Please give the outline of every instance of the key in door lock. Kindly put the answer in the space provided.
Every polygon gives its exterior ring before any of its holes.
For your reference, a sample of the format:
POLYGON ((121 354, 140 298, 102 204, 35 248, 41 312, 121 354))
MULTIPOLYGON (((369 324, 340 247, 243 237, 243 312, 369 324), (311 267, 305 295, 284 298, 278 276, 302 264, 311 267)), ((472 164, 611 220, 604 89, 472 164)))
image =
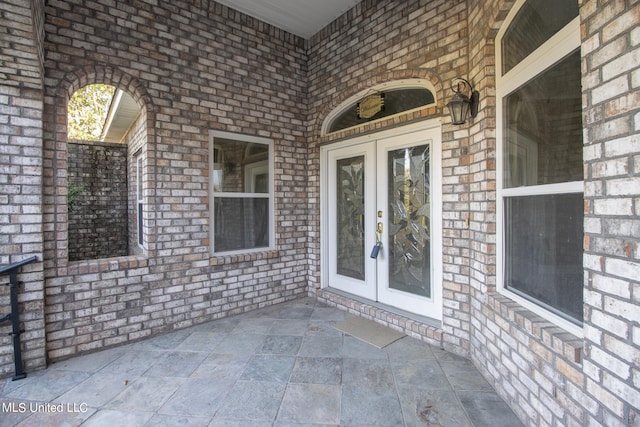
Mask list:
POLYGON ((381 236, 383 231, 383 225, 382 221, 377 223, 376 234, 376 243, 374 246, 370 255, 371 258, 377 258, 379 254, 382 244, 381 236))

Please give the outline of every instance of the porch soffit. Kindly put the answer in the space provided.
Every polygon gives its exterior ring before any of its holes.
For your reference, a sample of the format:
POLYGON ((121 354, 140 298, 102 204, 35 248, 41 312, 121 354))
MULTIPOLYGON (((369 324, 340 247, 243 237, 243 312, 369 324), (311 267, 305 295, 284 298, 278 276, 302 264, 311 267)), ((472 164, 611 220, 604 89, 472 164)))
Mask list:
POLYGON ((303 38, 308 39, 351 8, 360 3, 361 0, 234 0, 215 0, 219 3, 246 14, 303 38))

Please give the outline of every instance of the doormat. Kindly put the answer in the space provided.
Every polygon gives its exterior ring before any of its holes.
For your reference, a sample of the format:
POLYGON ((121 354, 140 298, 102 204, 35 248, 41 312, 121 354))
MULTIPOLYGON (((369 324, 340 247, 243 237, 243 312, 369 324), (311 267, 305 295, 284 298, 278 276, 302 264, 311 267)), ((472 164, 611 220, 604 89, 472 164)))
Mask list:
POLYGON ((335 328, 376 347, 382 348, 392 343, 405 336, 405 334, 391 329, 375 322, 375 321, 359 317, 353 317, 333 325, 335 328))

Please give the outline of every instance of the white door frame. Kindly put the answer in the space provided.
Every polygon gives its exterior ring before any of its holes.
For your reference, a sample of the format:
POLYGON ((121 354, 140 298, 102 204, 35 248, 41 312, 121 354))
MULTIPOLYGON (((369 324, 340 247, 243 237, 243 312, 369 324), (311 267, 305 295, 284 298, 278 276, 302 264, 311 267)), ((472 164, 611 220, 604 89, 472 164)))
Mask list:
MULTIPOLYGON (((327 227, 330 216, 329 207, 329 195, 330 189, 327 180, 329 169, 329 152, 332 150, 409 134, 418 134, 422 131, 428 131, 429 137, 432 141, 431 157, 432 179, 432 222, 433 226, 431 232, 432 236, 433 294, 428 317, 441 321, 442 317, 442 201, 441 122, 439 118, 397 128, 391 129, 338 142, 320 147, 320 196, 321 218, 320 250, 321 288, 329 288, 329 261, 331 247, 327 227)), ((365 247, 365 256, 367 256, 371 248, 365 247)), ((401 309, 404 307, 395 307, 401 309)))

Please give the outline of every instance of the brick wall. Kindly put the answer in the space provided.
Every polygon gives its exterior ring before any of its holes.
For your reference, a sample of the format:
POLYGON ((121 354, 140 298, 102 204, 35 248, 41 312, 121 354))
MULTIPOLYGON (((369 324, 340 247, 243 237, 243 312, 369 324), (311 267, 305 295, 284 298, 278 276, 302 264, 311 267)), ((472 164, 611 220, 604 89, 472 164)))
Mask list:
MULTIPOLYGON (((514 2, 498 0, 463 2, 463 11, 448 3, 452 16, 443 12, 438 1, 424 4, 384 2, 364 2, 310 40, 310 139, 309 177, 318 195, 319 145, 411 121, 411 117, 341 133, 331 137, 319 137, 321 120, 344 99, 381 81, 419 75, 431 78, 437 88, 438 105, 431 117, 443 116, 443 223, 444 315, 441 329, 432 329, 369 304, 320 290, 319 242, 310 240, 310 292, 328 303, 376 320, 469 357, 527 425, 638 425, 638 343, 638 257, 638 150, 637 137, 639 126, 637 87, 638 7, 628 2, 580 2, 583 44, 583 92, 588 104, 583 111, 585 130, 585 265, 587 269, 584 337, 575 337, 496 292, 495 93, 495 36, 514 2), (450 96, 447 90, 448 81, 459 74, 474 83, 481 99, 479 115, 464 126, 450 126, 443 105, 450 96), (414 37, 420 27, 422 37, 414 37)), ((312 196, 313 209, 312 235, 319 235, 319 202, 312 196)))
POLYGON ((44 155, 48 168, 44 179, 47 341, 48 356, 53 360, 84 351, 89 351, 306 295, 306 177, 302 173, 307 156, 304 135, 306 76, 305 41, 210 1, 180 1, 158 4, 143 1, 116 2, 106 1, 60 1, 48 3, 46 13, 47 22, 44 155), (69 262, 68 257, 66 191, 68 171, 66 132, 66 104, 73 91, 89 83, 107 83, 129 92, 143 109, 144 131, 140 151, 143 157, 144 225, 145 234, 144 251, 138 255, 89 261, 69 262), (276 192, 276 250, 251 255, 212 258, 209 254, 209 227, 208 130, 213 129, 272 138, 275 143, 276 192))
POLYGON ((598 403, 584 393, 581 360, 582 340, 566 332, 496 292, 495 273, 496 264, 495 253, 496 234, 495 223, 495 159, 495 56, 494 44, 497 33, 514 2, 508 1, 477 2, 470 2, 469 15, 469 27, 483 29, 470 34, 470 74, 475 82, 479 82, 482 110, 469 128, 471 143, 469 152, 471 209, 470 213, 470 244, 471 358, 485 376, 525 423, 532 426, 555 425, 581 425, 584 420, 584 408, 598 403))
MULTIPOLYGON (((76 188, 72 207, 68 202, 68 233, 69 261, 75 261, 108 258, 128 255, 128 187, 127 146, 122 144, 96 143, 68 143, 68 176, 69 188, 76 188)), ((68 201, 73 197, 68 193, 68 201)))
POLYGON ((586 418, 594 424, 598 422, 604 425, 640 425, 640 284, 640 114, 637 109, 640 104, 640 5, 632 1, 582 1, 581 18, 583 30, 583 88, 585 135, 585 255, 586 281, 584 293, 585 305, 585 353, 583 368, 586 391, 592 398, 600 402, 599 407, 586 412, 586 418))
POLYGON ((369 2, 365 0, 310 39, 309 51, 309 132, 310 152, 308 177, 314 188, 310 204, 313 209, 312 235, 317 237, 310 239, 310 293, 319 296, 328 303, 375 318, 413 335, 461 354, 468 353, 468 263, 465 243, 459 244, 468 231, 462 229, 468 205, 467 200, 459 200, 457 193, 467 190, 466 139, 459 137, 458 128, 448 125, 448 111, 443 107, 452 93, 448 90, 450 79, 467 74, 465 58, 467 54, 466 5, 464 1, 433 1, 426 4, 407 2, 400 6, 394 1, 369 2), (319 291, 320 283, 320 243, 317 238, 320 228, 319 183, 320 169, 319 146, 379 129, 402 125, 425 119, 440 119, 444 121, 442 140, 443 152, 443 215, 445 219, 443 232, 444 290, 445 310, 442 329, 432 327, 361 304, 319 291), (429 80, 435 86, 437 106, 366 125, 356 130, 349 129, 321 138, 321 124, 328 114, 342 102, 353 95, 377 84, 407 78, 420 78, 429 80))
MULTIPOLYGON (((514 1, 433 1, 425 2, 364 1, 306 42, 211 2, 178 1, 153 7, 143 1, 116 5, 105 2, 54 2, 48 8, 43 160, 23 153, 13 132, 35 133, 36 124, 12 107, 33 93, 29 84, 2 87, 2 107, 20 119, 0 133, 13 161, 0 160, 1 166, 12 165, 7 180, 23 179, 13 162, 43 161, 44 243, 48 356, 54 359, 132 340, 305 294, 308 282, 310 293, 329 303, 383 322, 470 358, 527 425, 626 426, 640 423, 640 376, 637 356, 640 345, 638 227, 640 160, 638 98, 639 6, 630 1, 580 0, 583 67, 585 195, 585 337, 575 337, 496 292, 495 93, 495 37, 514 1), (441 327, 435 327, 320 289, 319 145, 379 129, 426 119, 442 118, 444 315, 441 327), (66 101, 77 88, 92 82, 113 84, 131 93, 142 107, 145 135, 139 147, 144 159, 145 249, 137 256, 69 263, 66 236, 66 101), (209 128, 269 137, 275 140, 277 250, 246 256, 209 257, 207 136, 209 128), (380 82, 417 77, 432 81, 438 105, 326 138, 319 135, 325 116, 348 97, 380 82), (450 126, 446 108, 449 80, 459 75, 473 82, 482 95, 479 116, 462 126, 450 126)), ((35 201, 0 192, 10 205, 35 210, 35 201)), ((0 208, 0 228, 13 217, 0 208)), ((37 265, 34 274, 34 302, 38 297, 37 265)))
MULTIPOLYGON (((29 264, 20 270, 18 278, 22 283, 18 288, 21 326, 26 332, 21 335, 24 366, 26 371, 45 365, 45 349, 43 299, 43 266, 42 209, 41 204, 43 165, 42 157, 43 71, 42 57, 44 1, 33 0, 28 2, 1 2, 0 7, 0 28, 4 29, 0 49, 0 265, 6 265, 33 256, 37 256, 37 262, 29 264)), ((10 335, 11 323, 3 323, 0 327, 0 377, 14 375, 12 339, 10 335)), ((9 275, 0 276, 0 317, 9 313, 9 275)))
POLYGON ((580 1, 583 66, 583 115, 585 146, 583 156, 585 164, 585 263, 586 267, 584 337, 575 337, 495 292, 495 219, 492 214, 495 210, 495 164, 495 102, 492 98, 494 41, 496 33, 512 5, 510 1, 488 2, 470 2, 470 27, 487 29, 471 36, 470 74, 485 87, 486 117, 470 128, 473 140, 470 162, 475 171, 470 198, 484 201, 476 205, 481 212, 472 212, 471 258, 473 269, 471 277, 472 328, 471 333, 471 358, 518 415, 530 426, 563 425, 597 425, 616 426, 637 425, 640 402, 638 391, 638 341, 633 333, 639 319, 629 313, 637 311, 638 298, 632 292, 638 287, 637 254, 638 231, 633 229, 637 216, 637 174, 633 161, 637 156, 637 106, 633 74, 637 73, 638 61, 633 59, 638 49, 633 34, 637 31, 638 7, 623 1, 580 1), (624 194, 607 191, 623 181, 624 194), (606 150, 607 143, 617 147, 606 150), (615 210, 624 205, 622 212, 615 210))

